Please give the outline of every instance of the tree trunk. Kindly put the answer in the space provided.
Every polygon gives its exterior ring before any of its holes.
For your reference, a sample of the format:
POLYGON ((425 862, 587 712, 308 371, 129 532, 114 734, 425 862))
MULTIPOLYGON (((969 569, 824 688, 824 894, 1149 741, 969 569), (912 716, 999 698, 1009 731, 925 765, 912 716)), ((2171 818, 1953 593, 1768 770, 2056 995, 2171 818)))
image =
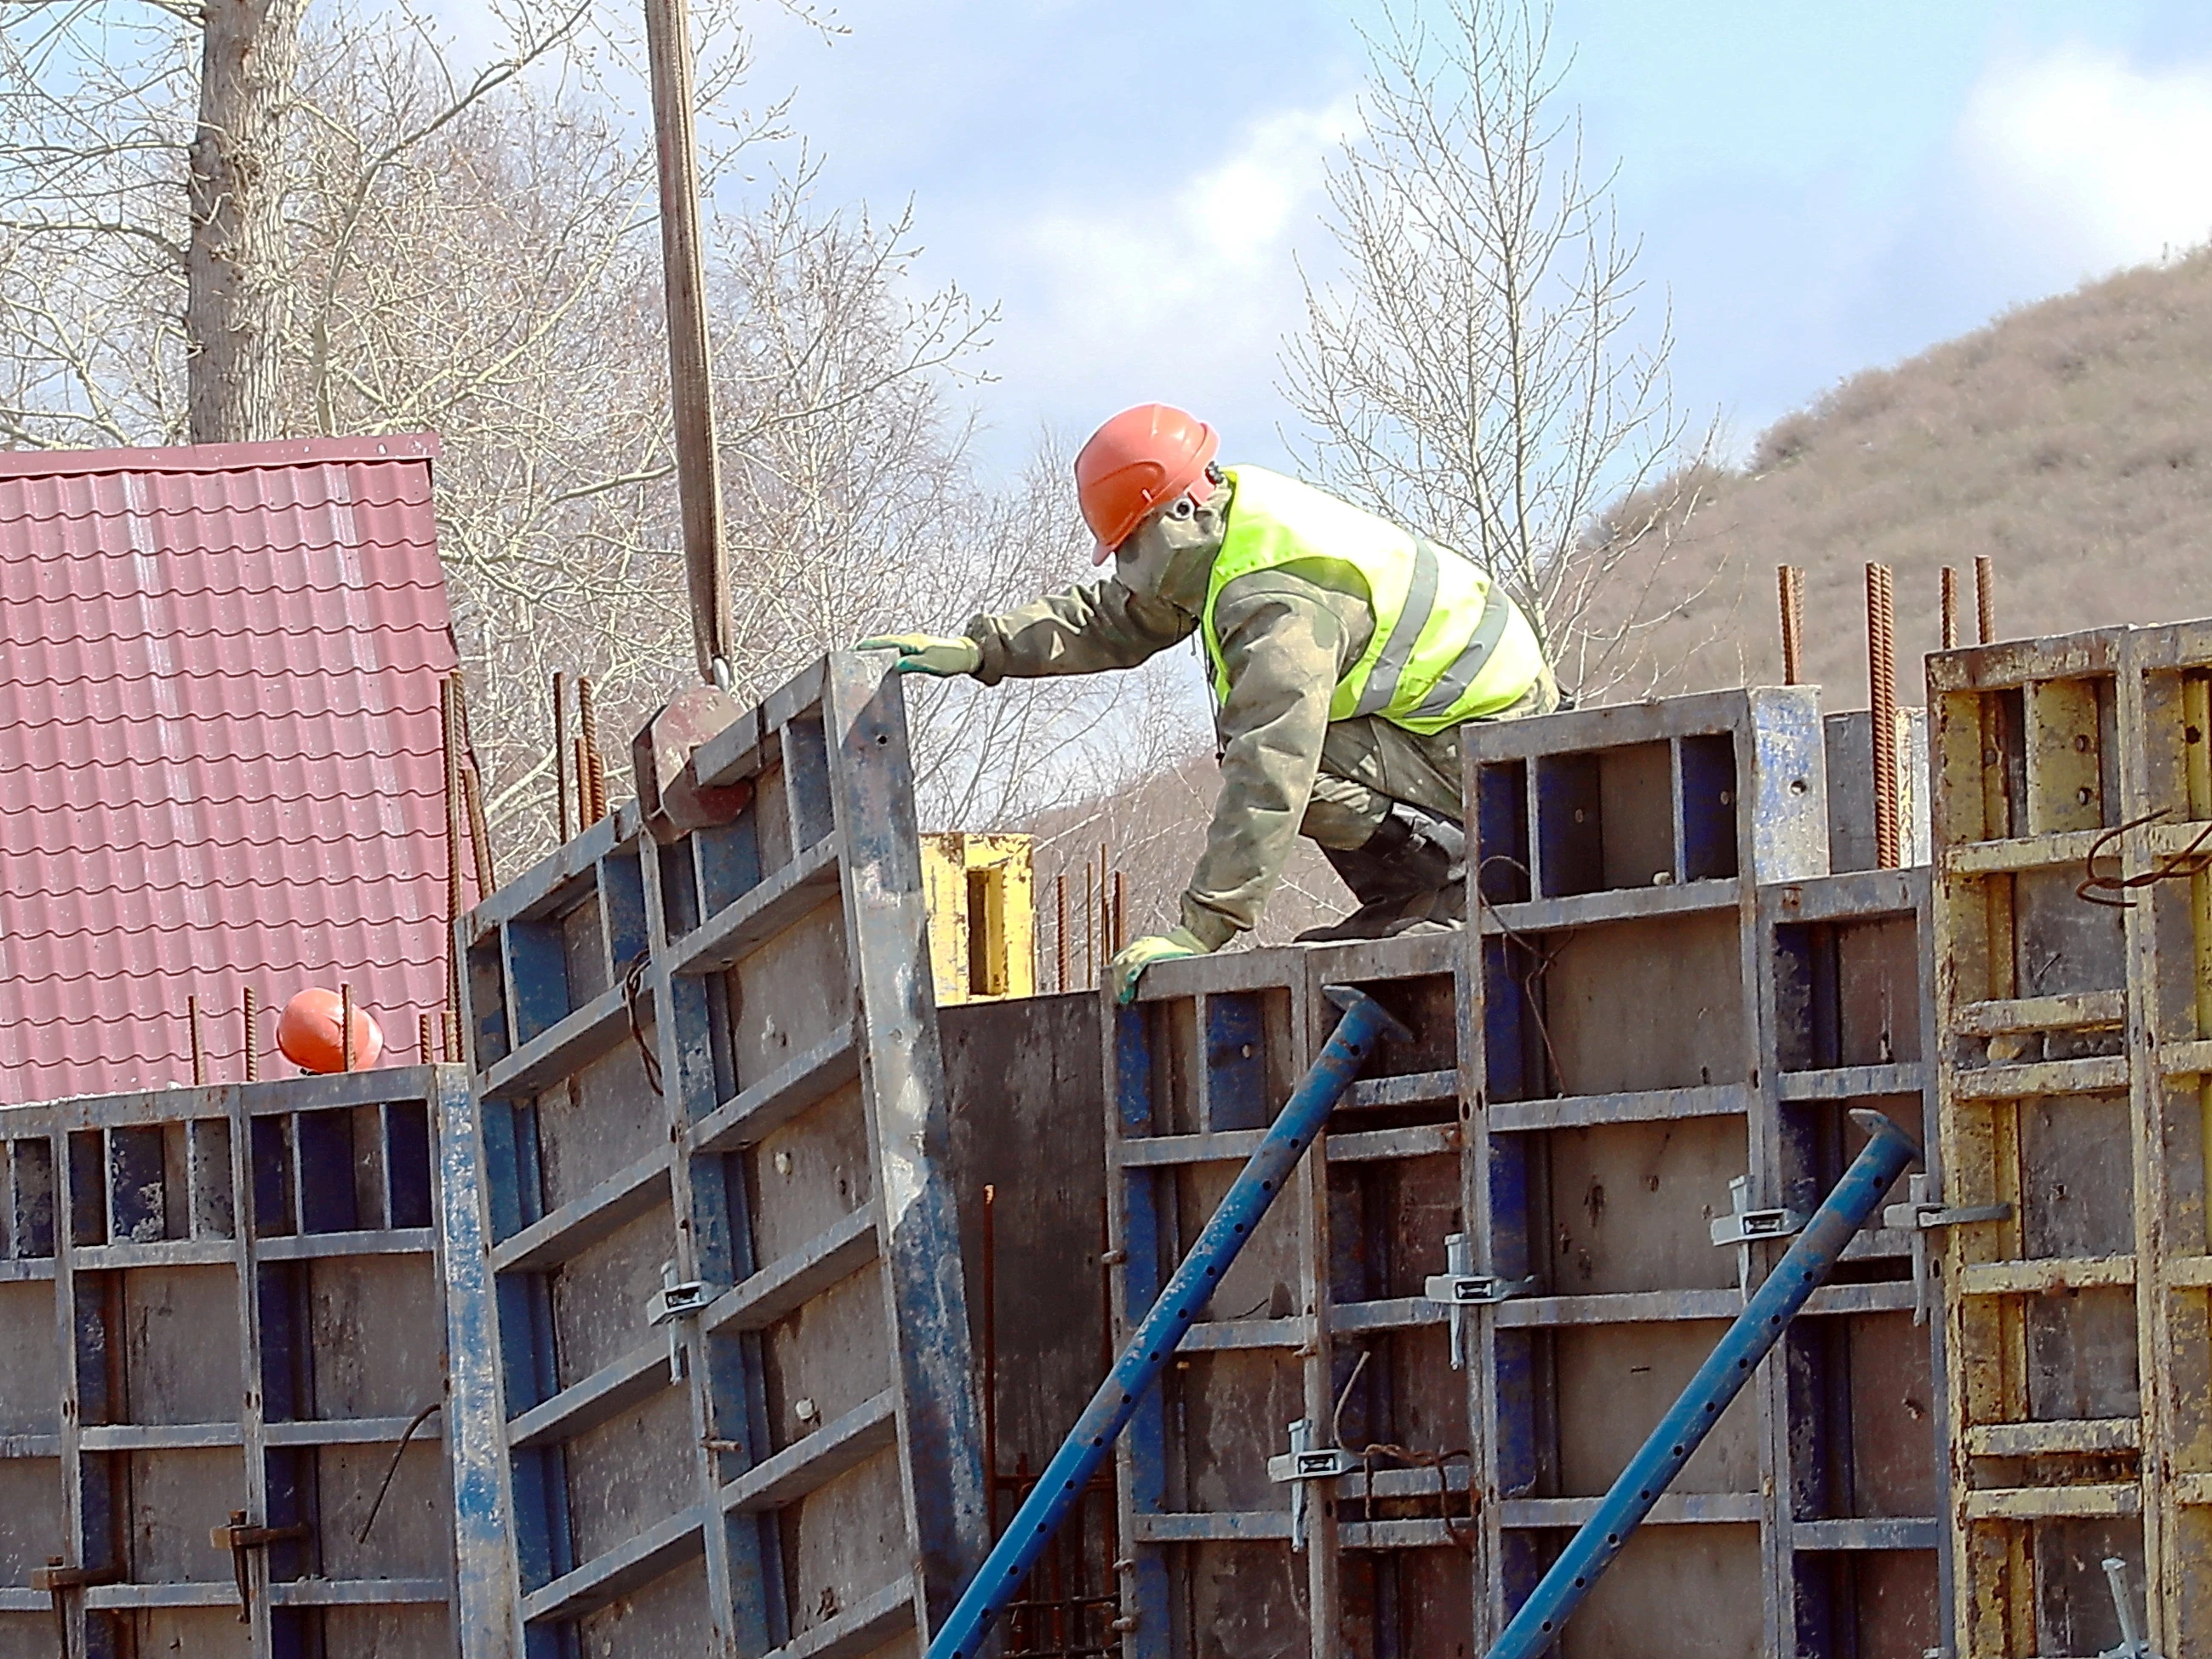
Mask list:
POLYGON ((279 126, 297 67, 300 27, 307 0, 205 0, 198 126, 189 155, 188 198, 191 220, 185 316, 189 432, 196 443, 245 441, 279 437, 279 270, 284 248, 279 126))

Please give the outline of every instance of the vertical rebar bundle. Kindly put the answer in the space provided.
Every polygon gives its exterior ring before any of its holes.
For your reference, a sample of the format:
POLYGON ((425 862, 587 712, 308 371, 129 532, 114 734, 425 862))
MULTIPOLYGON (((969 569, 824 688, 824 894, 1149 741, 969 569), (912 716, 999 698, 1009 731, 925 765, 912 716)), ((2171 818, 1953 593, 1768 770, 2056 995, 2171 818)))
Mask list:
POLYGON ((1866 567, 1869 656, 1877 866, 1884 869, 1899 867, 1900 861, 1896 743, 1895 629, 1893 573, 1887 565, 1869 562, 1866 567))
POLYGON ((1790 686, 1802 683, 1803 572, 1801 567, 1778 565, 1778 577, 1784 684, 1790 686))
MULTIPOLYGON (((463 906, 462 811, 458 781, 459 769, 455 681, 448 678, 441 684, 441 720, 444 764, 443 786, 447 860, 447 913, 446 916, 447 1000, 448 1008, 458 1009, 460 1005, 460 964, 453 945, 463 906)), ((344 1033, 350 1070, 350 1024, 344 1033)))
POLYGON ((1941 570, 1941 647, 1946 651, 1956 648, 1959 643, 1958 629, 1958 592, 1956 568, 1946 565, 1941 570))
POLYGON ((1975 569, 1978 644, 1994 643, 1996 635, 1995 607, 1995 580, 1993 559, 1988 555, 1978 555, 1975 560, 1975 569))

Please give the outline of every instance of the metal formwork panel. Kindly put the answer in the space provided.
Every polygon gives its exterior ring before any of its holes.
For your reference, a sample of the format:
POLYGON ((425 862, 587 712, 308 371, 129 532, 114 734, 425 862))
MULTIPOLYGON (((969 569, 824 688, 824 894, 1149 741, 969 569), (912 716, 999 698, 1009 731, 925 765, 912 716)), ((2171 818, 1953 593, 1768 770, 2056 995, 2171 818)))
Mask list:
MULTIPOLYGON (((1777 1594, 1789 1653, 1869 1659, 1911 1659, 1944 1648, 1948 1583, 1942 1322, 1926 1230, 1901 1224, 1868 1228, 1847 1249, 1833 1281, 1791 1329, 1764 1378, 1775 1436, 1777 1594)), ((1771 1114, 1782 1205, 1802 1216, 1814 1209, 1864 1141, 1847 1115, 1857 1108, 1884 1112, 1925 1148, 1923 1174, 1904 1178, 1888 1199, 1895 1207, 1940 1183, 1933 1084, 1934 987, 1927 957, 1929 872, 1924 867, 1865 871, 1762 886, 1758 896, 1762 959, 1760 1115, 1771 1114)))
POLYGON ((915 1651, 988 1547, 984 1492, 918 845, 899 682, 836 654, 750 710, 694 757, 702 783, 744 800, 731 822, 659 845, 625 808, 466 918, 467 1002, 495 1326, 495 1494, 513 1518, 505 1591, 529 1655, 842 1655, 915 1651))
MULTIPOLYGON (((1797 688, 1718 693, 1467 729, 1468 789, 1481 895, 1468 1027, 1472 1159, 1486 1174, 1474 1206, 1479 1267, 1501 1297, 1474 1315, 1472 1379, 1480 1412, 1475 1510, 1480 1523, 1481 1644, 1495 1638, 1780 1254, 1779 1243, 1716 1247, 1711 1228, 1739 1208, 1768 1211, 1791 1204, 1836 1138, 1796 1133, 1777 1085, 1776 957, 1759 901, 1760 883, 1813 884, 1828 871, 1824 733, 1815 690, 1797 688)), ((1850 1548, 1877 1540, 1866 1528, 1800 1536, 1790 1485, 1790 1365, 1769 1360, 1563 1634, 1564 1654, 1736 1655, 1850 1650, 1806 1628, 1796 1571, 1800 1542, 1850 1548)), ((1814 1316, 1910 1304, 1907 1285, 1831 1285, 1810 1304, 1814 1316)))
POLYGON ((1414 1043, 1385 1042, 1239 1259, 1120 1445, 1123 1652, 1159 1659, 1266 1652, 1376 1659, 1464 1650, 1474 1615, 1474 1527, 1467 1505, 1471 1434, 1465 1377, 1451 1368, 1446 1310, 1422 1296, 1425 1276, 1446 1271, 1448 1235, 1465 1230, 1467 1173, 1458 1058, 1462 942, 1442 933, 1366 945, 1284 948, 1159 964, 1146 972, 1137 1004, 1112 1016, 1107 1121, 1111 1290, 1117 1336, 1131 1331, 1337 1022, 1322 987, 1357 983, 1408 1024, 1414 1043), (1342 1452, 1342 1472, 1294 1483, 1269 1468, 1293 1449, 1342 1452))
POLYGON ((1990 1208, 1995 1217, 1952 1227, 1945 1258, 1957 1640, 1962 1655, 2089 1655, 2118 1645, 2124 1630, 2104 1560, 2122 1560, 2125 1596, 2145 1599, 2150 1650, 2168 1656, 2212 1652, 2206 1583, 2208 1486, 2205 1188, 2206 875, 2192 849, 2212 813, 2205 750, 2212 628, 2191 625, 2094 633, 1943 653, 1928 659, 1936 769, 1936 926, 1942 1130, 1948 1205, 1990 1208))
POLYGON ((0 1285, 0 1653, 110 1659, 167 1652, 264 1658, 368 1654, 428 1659, 455 1651, 453 1506, 441 1441, 450 1413, 436 1142, 444 1119, 467 1103, 459 1067, 417 1067, 232 1086, 183 1089, 0 1110, 6 1194, 0 1285))

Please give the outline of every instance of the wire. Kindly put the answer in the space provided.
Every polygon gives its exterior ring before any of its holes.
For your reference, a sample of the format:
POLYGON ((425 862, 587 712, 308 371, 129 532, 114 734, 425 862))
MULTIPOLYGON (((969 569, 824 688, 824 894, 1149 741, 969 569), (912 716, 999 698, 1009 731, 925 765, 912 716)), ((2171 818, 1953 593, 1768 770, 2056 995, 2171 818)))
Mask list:
POLYGON ((364 1544, 398 1471, 401 1459, 411 1439, 430 1415, 441 1409, 444 1401, 441 1396, 419 1410, 404 1429, 364 1522, 356 1536, 356 1544, 364 1544))
POLYGON ((2075 896, 2087 902, 2108 908, 2133 908, 2132 899, 2099 896, 2101 892, 2122 893, 2149 886, 2161 880, 2188 878, 2202 872, 2202 861, 2192 864, 2212 837, 2212 822, 2206 823, 2189 845, 2179 852, 2160 859, 2151 870, 2133 877, 2100 875, 2094 867, 2098 858, 2110 856, 2105 849, 2128 831, 2147 826, 2170 815, 2170 809, 2160 808, 2100 832, 2084 860, 2084 878, 2076 885, 2075 896))

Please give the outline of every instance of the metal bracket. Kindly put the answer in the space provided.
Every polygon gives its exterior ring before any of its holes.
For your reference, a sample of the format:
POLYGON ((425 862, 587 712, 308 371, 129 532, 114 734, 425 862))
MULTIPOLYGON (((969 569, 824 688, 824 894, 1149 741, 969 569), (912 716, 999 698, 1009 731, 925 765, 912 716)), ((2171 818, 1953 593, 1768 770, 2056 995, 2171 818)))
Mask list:
POLYGON ((2128 1590, 2124 1559, 2106 1557, 2101 1564, 2114 1604, 2122 1638, 2120 1644, 2100 1654, 2098 1659, 2157 1659, 2134 1612, 2133 1602, 2128 1590))
POLYGON ((1752 1208, 1748 1206, 1750 1179, 1748 1174, 1733 1178, 1729 1183, 1732 1207, 1729 1215, 1713 1218, 1709 1224, 1710 1237, 1716 1247, 1734 1245, 1738 1249, 1739 1290, 1748 1295, 1753 1243, 1784 1238, 1800 1233, 1807 1224, 1807 1216, 1785 1206, 1752 1208))
POLYGON ((680 1382, 685 1376, 680 1322, 698 1317, 710 1300, 703 1281, 678 1281, 674 1261, 663 1262, 662 1286, 647 1299, 649 1327, 668 1326, 670 1382, 680 1382))
POLYGON ((1537 1279, 1532 1277, 1513 1279, 1474 1273, 1474 1243, 1466 1233, 1453 1233, 1444 1238, 1448 1271, 1443 1274, 1429 1276, 1424 1280, 1423 1298, 1449 1308, 1450 1362, 1454 1370, 1464 1370, 1467 1363, 1467 1310, 1492 1304, 1536 1288, 1537 1279))
POLYGON ((228 1550, 231 1554, 234 1579, 241 1606, 239 1622, 250 1625, 252 1603, 247 1552, 279 1543, 304 1540, 313 1536, 312 1528, 303 1522, 275 1527, 248 1524, 246 1510, 232 1511, 228 1523, 210 1529, 210 1543, 216 1548, 228 1550))
POLYGON ((2008 1220, 2014 1212, 2009 1202, 1952 1208, 1942 1204, 1940 1183, 1935 1176, 1923 1173, 1908 1176, 1908 1202, 1887 1207, 1881 1215, 1885 1227, 1911 1232, 1911 1273, 1915 1293, 1915 1324, 1924 1325, 1929 1315, 1931 1298, 1930 1256, 1928 1235, 1933 1229, 2008 1220))
POLYGON ((1341 1448, 1316 1448, 1312 1444, 1313 1425, 1310 1419, 1300 1419, 1287 1425, 1290 1451, 1270 1458, 1267 1468, 1271 1480, 1291 1485, 1291 1543, 1294 1552, 1304 1553, 1307 1544, 1310 1498, 1307 1491, 1310 1482, 1333 1479, 1361 1467, 1361 1459, 1341 1448))
POLYGON ((33 1570, 30 1581, 32 1589, 46 1591, 50 1597, 61 1659, 70 1659, 71 1653, 67 1602, 69 1590, 121 1582, 125 1575, 119 1566, 93 1567, 68 1565, 64 1557, 52 1557, 44 1567, 33 1570))

